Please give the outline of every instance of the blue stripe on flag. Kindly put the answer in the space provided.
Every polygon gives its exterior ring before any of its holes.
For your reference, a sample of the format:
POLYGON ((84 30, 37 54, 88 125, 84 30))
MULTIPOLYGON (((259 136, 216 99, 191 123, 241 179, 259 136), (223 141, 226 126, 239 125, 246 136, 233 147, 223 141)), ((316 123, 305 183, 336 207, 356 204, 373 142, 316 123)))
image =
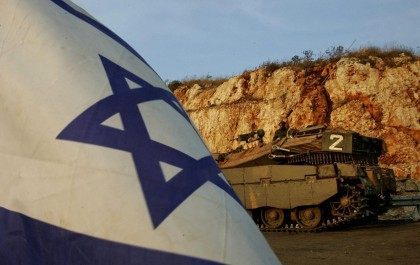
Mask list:
POLYGON ((37 220, 16 212, 0 207, 0 264, 31 264, 35 265, 44 264, 58 264, 62 265, 71 264, 90 265, 88 264, 114 265, 149 264, 220 264, 211 261, 160 251, 138 247, 96 238, 78 233, 69 231, 37 220))

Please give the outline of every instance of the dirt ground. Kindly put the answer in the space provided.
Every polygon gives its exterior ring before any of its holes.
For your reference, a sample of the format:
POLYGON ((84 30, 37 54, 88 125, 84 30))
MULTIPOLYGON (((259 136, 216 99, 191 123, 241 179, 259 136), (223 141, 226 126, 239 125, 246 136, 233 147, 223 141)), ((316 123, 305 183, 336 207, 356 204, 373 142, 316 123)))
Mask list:
POLYGON ((282 233, 264 233, 267 240, 281 261, 283 265, 305 264, 340 265, 364 265, 362 264, 374 265, 378 264, 382 265, 401 264, 420 265, 420 222, 405 223, 397 222, 383 222, 375 225, 359 226, 340 231, 334 231, 318 233, 304 233, 300 234, 282 233))

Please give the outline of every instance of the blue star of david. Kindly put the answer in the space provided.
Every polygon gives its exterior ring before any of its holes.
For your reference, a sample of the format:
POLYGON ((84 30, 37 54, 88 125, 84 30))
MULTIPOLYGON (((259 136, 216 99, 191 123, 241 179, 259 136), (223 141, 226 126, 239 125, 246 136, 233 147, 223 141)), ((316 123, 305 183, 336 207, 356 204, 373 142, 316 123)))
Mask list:
POLYGON ((193 193, 205 183, 210 182, 222 189, 233 198, 240 203, 230 186, 219 176, 221 172, 210 155, 198 160, 180 151, 151 139, 137 104, 155 100, 162 100, 176 111, 191 125, 190 121, 186 113, 175 103, 176 99, 169 91, 154 86, 132 73, 104 57, 99 55, 111 86, 113 94, 97 102, 87 109, 76 118, 58 135, 56 139, 68 140, 101 146, 125 151, 131 153, 144 196, 154 228, 158 227, 169 215, 193 193), (158 161, 167 163, 183 169, 168 181, 166 181, 158 161), (121 117, 124 129, 122 130, 110 127, 102 124, 105 120, 118 113, 121 117), (131 89, 125 79, 131 80, 142 87, 131 89))

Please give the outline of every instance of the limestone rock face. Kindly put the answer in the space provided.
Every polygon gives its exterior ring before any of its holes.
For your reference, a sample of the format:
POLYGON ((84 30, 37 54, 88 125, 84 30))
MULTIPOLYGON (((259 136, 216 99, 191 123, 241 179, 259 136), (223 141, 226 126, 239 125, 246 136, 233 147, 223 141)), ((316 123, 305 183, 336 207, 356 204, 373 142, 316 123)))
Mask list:
POLYGON ((336 63, 313 67, 303 70, 293 70, 285 67, 272 72, 263 68, 234 77, 217 87, 204 89, 197 85, 190 87, 181 87, 175 91, 175 95, 183 105, 205 140, 210 150, 217 153, 225 152, 236 148, 238 144, 234 139, 240 134, 247 133, 261 128, 265 130, 264 142, 270 142, 280 121, 285 121, 292 128, 300 128, 316 124, 325 124, 330 127, 352 130, 367 136, 382 138, 387 146, 387 152, 380 159, 382 165, 392 167, 400 178, 410 177, 420 180, 420 60, 411 61, 402 56, 395 59, 396 63, 393 67, 386 66, 380 58, 371 58, 370 62, 364 63, 354 58, 344 58, 336 63))

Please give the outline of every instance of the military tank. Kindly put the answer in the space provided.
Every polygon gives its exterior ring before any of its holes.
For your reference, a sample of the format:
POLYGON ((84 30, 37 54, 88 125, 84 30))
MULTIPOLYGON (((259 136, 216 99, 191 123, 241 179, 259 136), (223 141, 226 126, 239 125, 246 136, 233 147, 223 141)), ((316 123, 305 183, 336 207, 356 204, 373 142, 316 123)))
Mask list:
POLYGON ((217 162, 239 198, 262 231, 316 231, 339 227, 369 218, 374 218, 388 209, 391 194, 395 193, 396 187, 394 172, 390 169, 383 168, 378 165, 378 158, 384 151, 384 143, 379 139, 364 136, 352 131, 329 129, 324 126, 311 126, 301 130, 289 130, 286 136, 275 140, 269 144, 260 143, 255 147, 247 149, 241 149, 228 153, 215 156, 217 162))

